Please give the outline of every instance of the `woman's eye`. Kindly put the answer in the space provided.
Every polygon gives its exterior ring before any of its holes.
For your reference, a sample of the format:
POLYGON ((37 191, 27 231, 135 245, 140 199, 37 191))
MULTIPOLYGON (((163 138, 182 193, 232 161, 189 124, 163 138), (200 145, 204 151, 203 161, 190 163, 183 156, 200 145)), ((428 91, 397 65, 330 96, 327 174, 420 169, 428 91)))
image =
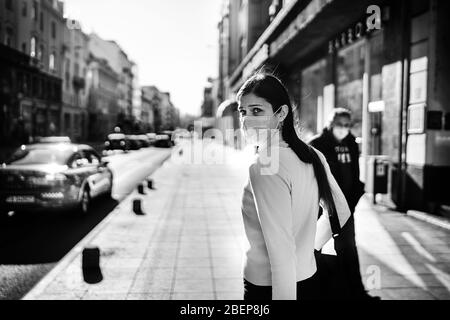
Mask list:
POLYGON ((256 115, 262 111, 262 109, 256 108, 255 107, 252 111, 254 115, 256 115))
POLYGON ((245 116, 246 112, 245 110, 240 110, 239 112, 241 116, 245 116))

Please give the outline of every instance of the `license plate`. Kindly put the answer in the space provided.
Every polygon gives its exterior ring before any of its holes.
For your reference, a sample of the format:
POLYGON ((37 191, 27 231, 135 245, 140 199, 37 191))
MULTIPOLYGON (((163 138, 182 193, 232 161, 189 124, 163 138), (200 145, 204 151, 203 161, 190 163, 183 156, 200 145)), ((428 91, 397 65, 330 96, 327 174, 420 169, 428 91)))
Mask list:
POLYGON ((11 196, 6 199, 6 202, 11 203, 34 203, 35 201, 35 200, 34 196, 11 196))

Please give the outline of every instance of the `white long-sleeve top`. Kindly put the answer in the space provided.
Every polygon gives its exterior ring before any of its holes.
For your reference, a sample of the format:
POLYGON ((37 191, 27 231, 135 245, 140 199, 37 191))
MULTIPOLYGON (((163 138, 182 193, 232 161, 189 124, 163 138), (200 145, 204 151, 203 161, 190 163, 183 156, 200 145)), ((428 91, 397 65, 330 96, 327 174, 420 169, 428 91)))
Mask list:
MULTIPOLYGON (((318 220, 319 203, 318 188, 312 164, 306 164, 299 159, 292 149, 288 147, 276 147, 279 155, 279 162, 278 169, 271 174, 263 173, 267 163, 267 157, 261 162, 261 156, 257 156, 249 168, 249 180, 242 197, 242 213, 245 230, 249 245, 244 264, 244 278, 255 285, 266 286, 272 286, 272 300, 293 300, 297 299, 296 288, 296 283, 309 278, 314 275, 317 269, 314 253, 314 248, 319 249, 332 238, 330 223, 326 213, 318 220)), ((316 150, 325 168, 332 192, 341 226, 345 224, 350 216, 350 210, 343 194, 331 173, 329 166, 323 154, 316 150)))

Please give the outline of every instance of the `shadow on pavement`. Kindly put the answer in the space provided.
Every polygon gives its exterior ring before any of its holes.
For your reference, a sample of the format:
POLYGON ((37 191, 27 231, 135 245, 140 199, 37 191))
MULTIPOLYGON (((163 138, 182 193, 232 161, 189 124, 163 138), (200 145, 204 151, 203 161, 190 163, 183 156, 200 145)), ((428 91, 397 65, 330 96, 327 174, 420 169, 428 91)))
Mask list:
POLYGON ((395 249, 385 253, 376 253, 376 248, 372 253, 358 245, 358 249, 362 266, 362 275, 365 280, 371 275, 370 266, 380 267, 381 273, 381 290, 373 290, 374 295, 381 294, 385 298, 398 300, 415 300, 427 298, 441 299, 450 296, 450 279, 448 275, 450 271, 450 258, 448 254, 448 234, 445 230, 406 218, 397 218, 401 223, 392 223, 395 218, 390 216, 389 211, 377 214, 377 221, 384 231, 384 236, 390 238, 385 240, 395 249))
POLYGON ((20 213, 1 222, 0 227, 0 265, 22 265, 52 263, 59 261, 118 205, 118 201, 111 199, 98 198, 93 202, 89 214, 85 217, 81 217, 69 211, 53 212, 42 212, 20 213))

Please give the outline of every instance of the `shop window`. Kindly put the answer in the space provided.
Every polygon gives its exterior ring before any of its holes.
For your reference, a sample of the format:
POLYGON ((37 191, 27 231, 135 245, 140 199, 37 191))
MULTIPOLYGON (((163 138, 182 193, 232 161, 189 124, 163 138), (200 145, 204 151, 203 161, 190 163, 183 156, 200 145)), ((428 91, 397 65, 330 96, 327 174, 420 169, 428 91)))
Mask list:
POLYGON ((364 54, 365 48, 363 42, 357 42, 357 43, 339 51, 337 56, 338 60, 337 67, 337 96, 336 107, 343 107, 352 111, 353 123, 352 133, 358 137, 362 137, 362 103, 363 85, 364 63, 364 54))
MULTIPOLYGON (((301 128, 305 135, 314 134, 321 131, 325 125, 325 120, 327 116, 324 110, 324 92, 326 76, 326 60, 323 59, 302 70, 301 85, 301 98, 299 119, 301 128)), ((306 135, 304 138, 307 139, 306 135)))
POLYGON ((429 13, 425 13, 413 18, 411 24, 411 43, 415 43, 426 40, 428 38, 429 30, 429 13))

